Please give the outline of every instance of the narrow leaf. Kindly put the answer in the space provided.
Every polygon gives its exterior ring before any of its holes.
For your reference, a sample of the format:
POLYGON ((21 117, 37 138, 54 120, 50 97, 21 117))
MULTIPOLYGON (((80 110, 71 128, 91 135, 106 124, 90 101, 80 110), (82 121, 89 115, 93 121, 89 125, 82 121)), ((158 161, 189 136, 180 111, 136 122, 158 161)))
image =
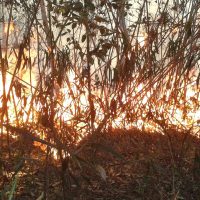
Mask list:
POLYGON ((100 165, 96 165, 96 169, 97 171, 100 175, 103 180, 106 181, 107 177, 105 169, 101 166, 100 165))

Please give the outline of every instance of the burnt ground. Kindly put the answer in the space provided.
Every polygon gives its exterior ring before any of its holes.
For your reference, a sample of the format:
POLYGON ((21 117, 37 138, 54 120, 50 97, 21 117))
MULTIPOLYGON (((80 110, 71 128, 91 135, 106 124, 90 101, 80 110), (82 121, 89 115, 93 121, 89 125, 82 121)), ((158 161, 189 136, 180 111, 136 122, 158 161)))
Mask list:
POLYGON ((177 132, 173 130, 168 130, 166 135, 147 133, 136 130, 125 131, 121 130, 115 130, 108 133, 97 134, 86 138, 79 144, 76 156, 64 160, 61 166, 61 163, 50 158, 47 166, 46 161, 46 154, 38 147, 30 147, 25 144, 22 160, 22 152, 18 147, 18 143, 12 140, 11 158, 8 157, 7 149, 3 146, 0 153, 0 179, 1 199, 8 199, 13 190, 13 199, 18 200, 29 200, 33 199, 40 200, 44 199, 44 191, 47 191, 47 199, 52 200, 56 200, 63 199, 63 186, 65 189, 65 199, 80 200, 109 200, 150 199, 154 200, 159 199, 192 199, 196 200, 200 198, 200 140, 186 132, 177 132), (18 175, 14 176, 14 172, 18 175), (24 153, 26 151, 30 153, 24 153))

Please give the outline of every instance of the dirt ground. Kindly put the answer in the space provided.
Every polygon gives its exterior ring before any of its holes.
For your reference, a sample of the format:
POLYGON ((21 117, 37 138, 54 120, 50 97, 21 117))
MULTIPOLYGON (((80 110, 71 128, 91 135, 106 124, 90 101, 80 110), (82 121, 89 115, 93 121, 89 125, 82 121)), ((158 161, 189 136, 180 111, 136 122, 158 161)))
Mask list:
POLYGON ((55 200, 63 199, 63 188, 65 188, 65 199, 76 200, 124 200, 147 199, 151 200, 164 199, 177 199, 195 200, 200 199, 200 140, 186 132, 179 132, 172 130, 168 130, 166 135, 142 132, 134 129, 129 131, 121 130, 117 130, 93 135, 86 138, 77 146, 76 155, 62 160, 62 163, 49 157, 48 164, 46 164, 46 154, 38 147, 30 147, 25 144, 25 152, 22 159, 19 152, 18 143, 12 140, 11 158, 8 157, 7 149, 3 146, 0 155, 0 179, 1 199, 8 199, 13 191, 13 199, 18 200, 40 200, 44 199, 55 200))

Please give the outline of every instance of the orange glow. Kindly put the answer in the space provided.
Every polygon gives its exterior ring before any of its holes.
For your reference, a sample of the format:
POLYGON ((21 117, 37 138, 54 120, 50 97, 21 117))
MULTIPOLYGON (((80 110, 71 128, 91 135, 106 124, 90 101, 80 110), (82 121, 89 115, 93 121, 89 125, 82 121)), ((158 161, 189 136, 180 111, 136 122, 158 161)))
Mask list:
POLYGON ((146 45, 146 41, 148 37, 148 34, 145 32, 143 32, 142 35, 141 34, 138 38, 138 42, 141 47, 144 47, 146 45))
POLYGON ((15 27, 14 22, 9 22, 11 23, 5 23, 4 26, 4 33, 7 34, 8 30, 9 27, 9 33, 10 35, 13 31, 14 33, 15 27))
MULTIPOLYGON (((108 91, 107 87, 103 90, 100 88, 92 90, 92 99, 95 110, 94 123, 93 121, 94 128, 97 128, 107 114, 111 116, 105 126, 114 128, 128 129, 136 127, 142 130, 151 131, 157 131, 161 132, 163 120, 166 124, 170 126, 174 125, 178 128, 183 129, 192 129, 194 133, 197 133, 199 126, 198 122, 200 119, 200 99, 199 90, 194 83, 188 84, 184 92, 182 84, 180 90, 177 96, 178 102, 173 99, 173 87, 169 88, 165 88, 158 93, 156 84, 147 90, 144 82, 137 85, 129 85, 133 90, 127 94, 125 93, 121 96, 116 94, 114 90, 108 91), (114 98, 117 108, 111 108, 111 103, 114 98)), ((43 113, 41 111, 44 106, 42 102, 36 102, 37 86, 41 84, 39 80, 37 80, 38 72, 35 68, 35 66, 31 69, 27 67, 22 67, 16 72, 13 82, 20 85, 11 86, 13 90, 9 91, 11 83, 17 62, 17 58, 14 54, 10 54, 8 58, 8 70, 5 74, 6 79, 5 86, 6 97, 10 91, 7 102, 9 123, 16 125, 32 124, 38 124, 43 113)), ((55 80, 52 94, 55 104, 55 125, 59 128, 59 122, 69 127, 73 127, 79 134, 76 142, 80 141, 82 137, 86 135, 89 129, 90 113, 90 105, 88 101, 88 89, 86 85, 82 85, 80 76, 72 70, 67 73, 67 80, 60 86, 55 80)), ((34 48, 30 50, 24 50, 24 57, 28 58, 30 57, 32 61, 38 57, 37 52, 34 48)), ((0 74, 0 96, 3 97, 3 85, 2 74, 0 74)), ((145 33, 139 42, 144 47, 147 36, 145 33)), ((47 148, 36 141, 33 145, 38 146, 43 150, 47 148)), ((11 33, 14 29, 13 23, 10 28, 11 33)), ((26 60, 22 60, 21 66, 25 64, 26 60)), ((38 130, 37 134, 41 137, 41 134, 38 130)), ((0 107, 2 108, 2 101, 0 101, 0 107)))
MULTIPOLYGON (((77 87, 78 83, 75 84, 76 80, 74 72, 70 72, 68 76, 70 84, 69 86, 65 85, 65 86, 61 88, 55 84, 55 91, 54 95, 58 100, 59 103, 56 108, 57 112, 55 117, 58 119, 60 118, 69 125, 72 125, 74 122, 77 110, 78 109, 83 112, 88 108, 88 96, 87 89, 82 89, 81 94, 79 89, 77 87), (70 88, 74 96, 79 98, 78 99, 79 106, 77 108, 77 102, 73 98, 68 87, 70 88)), ((182 126, 189 128, 192 126, 197 126, 197 122, 200 117, 199 102, 198 89, 195 89, 196 85, 188 85, 185 100, 180 100, 180 107, 175 107, 175 109, 173 104, 165 106, 161 106, 159 112, 160 114, 164 113, 163 116, 167 123, 173 123, 173 125, 182 126), (184 113, 184 109, 187 109, 187 117, 184 113), (184 106, 184 101, 187 103, 184 106)), ((30 108, 29 102, 30 103, 32 98, 33 92, 34 89, 30 87, 30 84, 37 86, 36 74, 32 73, 30 81, 30 70, 21 71, 21 75, 18 73, 19 81, 24 80, 20 83, 25 86, 26 100, 27 101, 26 106, 22 109, 23 104, 22 100, 13 90, 11 97, 12 100, 8 101, 9 119, 12 124, 16 122, 17 113, 19 115, 19 110, 23 109, 23 117, 21 118, 18 116, 24 123, 27 119, 27 113, 30 108)), ((119 111, 117 111, 117 116, 113 119, 111 124, 113 128, 125 128, 127 129, 135 126, 141 129, 152 130, 158 130, 154 122, 145 119, 146 116, 150 108, 148 104, 153 94, 149 90, 145 95, 141 96, 140 100, 140 104, 134 105, 134 109, 139 109, 140 105, 143 107, 142 114, 143 117, 137 117, 134 122, 129 122, 126 117, 126 113, 132 112, 132 110, 125 110, 121 113, 119 105, 117 107, 119 111)), ((99 111, 96 114, 95 127, 98 127, 98 121, 102 120, 104 115, 104 111, 102 107, 98 102, 94 101, 96 111, 99 111)), ((12 75, 7 72, 6 77, 6 82, 5 87, 6 93, 8 93, 12 77, 12 75)), ((140 83, 133 93, 135 95, 139 93, 143 90, 145 86, 140 83)), ((41 104, 34 104, 34 110, 31 111, 38 113, 42 106, 41 104)), ((85 126, 87 122, 80 122, 76 125, 80 128, 85 126)), ((168 90, 165 94, 166 100, 170 100, 170 91, 168 90)), ((96 90, 95 95, 96 99, 101 98, 101 93, 96 90)), ((127 103, 127 99, 125 94, 122 99, 122 103, 125 105, 127 103)), ((4 95, 3 94, 3 87, 1 83, 0 92, 0 96, 4 95)), ((32 122, 34 114, 33 112, 30 118, 29 116, 29 122, 32 122)), ((2 74, 0 77, 0 81, 2 84, 2 74)), ((129 98, 134 100, 134 95, 129 98)), ((109 101, 113 98, 111 95, 108 101, 109 101)), ((2 102, 1 100, 0 105, 2 108, 2 102)))

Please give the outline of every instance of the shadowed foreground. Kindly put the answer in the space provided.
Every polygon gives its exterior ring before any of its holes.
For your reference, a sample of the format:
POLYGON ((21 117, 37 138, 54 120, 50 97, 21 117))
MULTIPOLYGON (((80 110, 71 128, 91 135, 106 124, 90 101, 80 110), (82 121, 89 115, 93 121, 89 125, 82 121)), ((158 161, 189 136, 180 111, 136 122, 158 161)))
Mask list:
MULTIPOLYGON (((198 199, 200 195, 200 142, 197 138, 186 133, 178 133, 172 130, 167 131, 167 135, 165 136, 158 134, 146 133, 135 130, 125 131, 121 130, 109 131, 111 132, 91 136, 85 139, 79 145, 76 157, 64 160, 62 166, 56 161, 52 159, 49 166, 44 166, 45 153, 41 151, 39 147, 32 147, 30 153, 21 164, 20 168, 19 156, 12 160, 8 159, 6 148, 1 152, 1 172, 3 175, 0 179, 0 185, 2 193, 2 199, 7 199, 9 188, 12 188, 10 176, 19 168, 18 177, 16 184, 16 191, 13 198, 19 200, 30 199, 35 199, 39 200, 44 198, 44 191, 47 191, 47 198, 53 200, 63 199, 62 182, 60 177, 64 177, 66 185, 66 195, 65 199, 70 199, 79 200, 83 199, 90 200, 94 199, 102 200, 107 199, 111 200, 116 199, 122 200, 135 199, 198 199), (48 173, 48 178, 45 179, 45 173, 48 173)), ((12 153, 17 155, 18 147, 18 143, 13 141, 12 153)))

